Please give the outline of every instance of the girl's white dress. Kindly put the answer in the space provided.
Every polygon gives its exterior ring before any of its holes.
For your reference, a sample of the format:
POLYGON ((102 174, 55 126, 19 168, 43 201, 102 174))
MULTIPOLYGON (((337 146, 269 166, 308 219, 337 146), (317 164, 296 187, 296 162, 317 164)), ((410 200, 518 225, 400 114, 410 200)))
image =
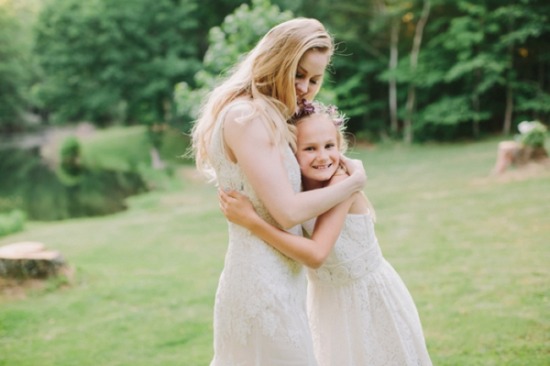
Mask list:
MULTIPOLYGON (((372 217, 368 214, 349 214, 346 218, 342 231, 331 253, 325 263, 318 270, 309 270, 308 303, 309 320, 314 341, 314 348, 320 366, 406 366, 431 365, 421 325, 416 307, 408 290, 395 270, 384 258, 375 235, 372 217)), ((315 220, 310 220, 304 226, 311 235, 315 220)))
MULTIPOLYGON (((210 366, 266 366, 270 365, 285 366, 304 366, 317 365, 314 354, 311 334, 308 323, 306 305, 307 284, 305 267, 276 250, 242 227, 229 223, 229 242, 224 265, 216 293, 214 313, 214 356, 210 366)), ((277 225, 253 190, 239 166, 227 159, 223 144, 223 120, 227 109, 221 113, 214 132, 209 152, 217 178, 217 186, 241 191, 249 197, 258 213, 269 223, 277 225)), ((284 162, 287 169, 289 178, 296 192, 300 191, 301 181, 299 166, 289 146, 284 152, 284 162)), ((301 235, 301 226, 289 230, 294 234, 301 235)))

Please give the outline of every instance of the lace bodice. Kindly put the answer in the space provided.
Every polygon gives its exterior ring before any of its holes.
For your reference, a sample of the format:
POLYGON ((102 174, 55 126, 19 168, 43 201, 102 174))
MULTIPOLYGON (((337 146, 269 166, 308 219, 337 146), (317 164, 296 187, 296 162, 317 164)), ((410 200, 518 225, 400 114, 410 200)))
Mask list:
MULTIPOLYGON (((235 348, 235 343, 249 346, 255 329, 275 343, 285 339, 299 347, 303 346, 303 340, 311 342, 306 313, 306 280, 304 267, 265 243, 245 229, 229 222, 229 242, 223 271, 218 288, 215 309, 215 343, 216 353, 228 358, 230 348, 235 348)), ((240 191, 248 196, 259 215, 272 224, 277 224, 264 206, 238 164, 231 162, 227 157, 223 142, 223 119, 227 110, 222 112, 214 130, 209 153, 217 178, 217 185, 222 188, 227 188, 240 191)), ((295 191, 299 192, 301 185, 301 177, 298 164, 291 149, 287 146, 282 155, 288 176, 280 179, 289 179, 295 191)), ((301 227, 297 226, 288 231, 297 235, 301 234, 301 227)))
MULTIPOLYGON (((328 283, 341 284, 354 281, 377 269, 383 258, 375 233, 373 220, 370 214, 347 214, 342 230, 332 250, 324 264, 319 268, 315 270, 309 269, 309 275, 311 279, 328 283)), ((307 232, 311 235, 315 221, 311 220, 303 225, 307 232)))

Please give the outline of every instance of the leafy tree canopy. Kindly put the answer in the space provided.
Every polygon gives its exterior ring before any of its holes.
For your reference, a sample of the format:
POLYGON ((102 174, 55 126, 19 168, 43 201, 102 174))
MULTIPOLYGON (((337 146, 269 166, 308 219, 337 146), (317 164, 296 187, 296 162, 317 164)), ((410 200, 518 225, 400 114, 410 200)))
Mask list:
POLYGON ((268 0, 253 0, 251 6, 244 3, 231 14, 227 16, 222 24, 211 29, 209 33, 209 46, 204 58, 202 70, 197 73, 194 81, 198 88, 192 89, 187 82, 181 82, 176 86, 175 97, 178 108, 178 113, 185 119, 186 123, 184 128, 188 129, 190 121, 194 120, 198 115, 198 110, 203 99, 220 78, 247 52, 251 50, 265 33, 274 26, 293 17, 292 11, 281 11, 279 7, 271 4, 268 0))
POLYGON ((129 122, 153 123, 163 121, 168 118, 171 108, 171 92, 174 84, 180 80, 189 80, 198 67, 198 41, 195 36, 198 23, 193 14, 197 7, 196 0, 158 0, 153 2, 146 0, 120 1, 97 0, 58 0, 49 2, 40 15, 36 28, 36 51, 44 72, 43 81, 38 87, 38 95, 52 111, 54 120, 60 122, 82 119, 86 119, 99 123, 106 123, 114 119, 123 119, 129 122))

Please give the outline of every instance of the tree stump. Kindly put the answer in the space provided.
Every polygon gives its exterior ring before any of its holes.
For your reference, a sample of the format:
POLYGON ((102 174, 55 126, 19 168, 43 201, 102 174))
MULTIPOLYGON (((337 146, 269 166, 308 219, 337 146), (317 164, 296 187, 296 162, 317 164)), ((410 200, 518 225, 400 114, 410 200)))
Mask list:
POLYGON ((0 247, 0 277, 24 279, 31 278, 46 278, 52 276, 58 275, 66 265, 65 261, 59 252, 55 251, 46 250, 44 244, 37 242, 20 242, 0 247))
POLYGON ((548 158, 548 154, 544 147, 539 147, 523 146, 519 148, 519 149, 513 159, 513 163, 518 166, 526 165, 528 163, 532 161, 540 161, 544 159, 548 158))
POLYGON ((493 170, 493 174, 499 174, 504 173, 509 166, 515 166, 519 168, 527 165, 532 162, 539 163, 544 163, 548 161, 548 153, 544 147, 539 147, 525 146, 515 141, 503 141, 499 143, 497 153, 497 159, 493 170))

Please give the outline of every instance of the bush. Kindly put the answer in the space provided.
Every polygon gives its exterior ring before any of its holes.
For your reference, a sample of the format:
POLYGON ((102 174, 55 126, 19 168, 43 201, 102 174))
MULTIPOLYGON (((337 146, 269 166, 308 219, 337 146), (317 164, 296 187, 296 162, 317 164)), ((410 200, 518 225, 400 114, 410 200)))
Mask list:
POLYGON ((547 129, 545 125, 537 121, 524 121, 519 124, 518 128, 520 132, 519 139, 522 145, 535 148, 543 148, 545 142, 547 129))
POLYGON ((4 236, 10 234, 23 230, 26 219, 26 216, 24 212, 20 210, 12 210, 11 212, 0 214, 0 236, 4 236))
POLYGON ((61 169, 66 173, 71 176, 78 176, 81 172, 80 158, 81 150, 80 144, 77 138, 73 136, 70 136, 64 140, 60 150, 61 164, 61 169))

